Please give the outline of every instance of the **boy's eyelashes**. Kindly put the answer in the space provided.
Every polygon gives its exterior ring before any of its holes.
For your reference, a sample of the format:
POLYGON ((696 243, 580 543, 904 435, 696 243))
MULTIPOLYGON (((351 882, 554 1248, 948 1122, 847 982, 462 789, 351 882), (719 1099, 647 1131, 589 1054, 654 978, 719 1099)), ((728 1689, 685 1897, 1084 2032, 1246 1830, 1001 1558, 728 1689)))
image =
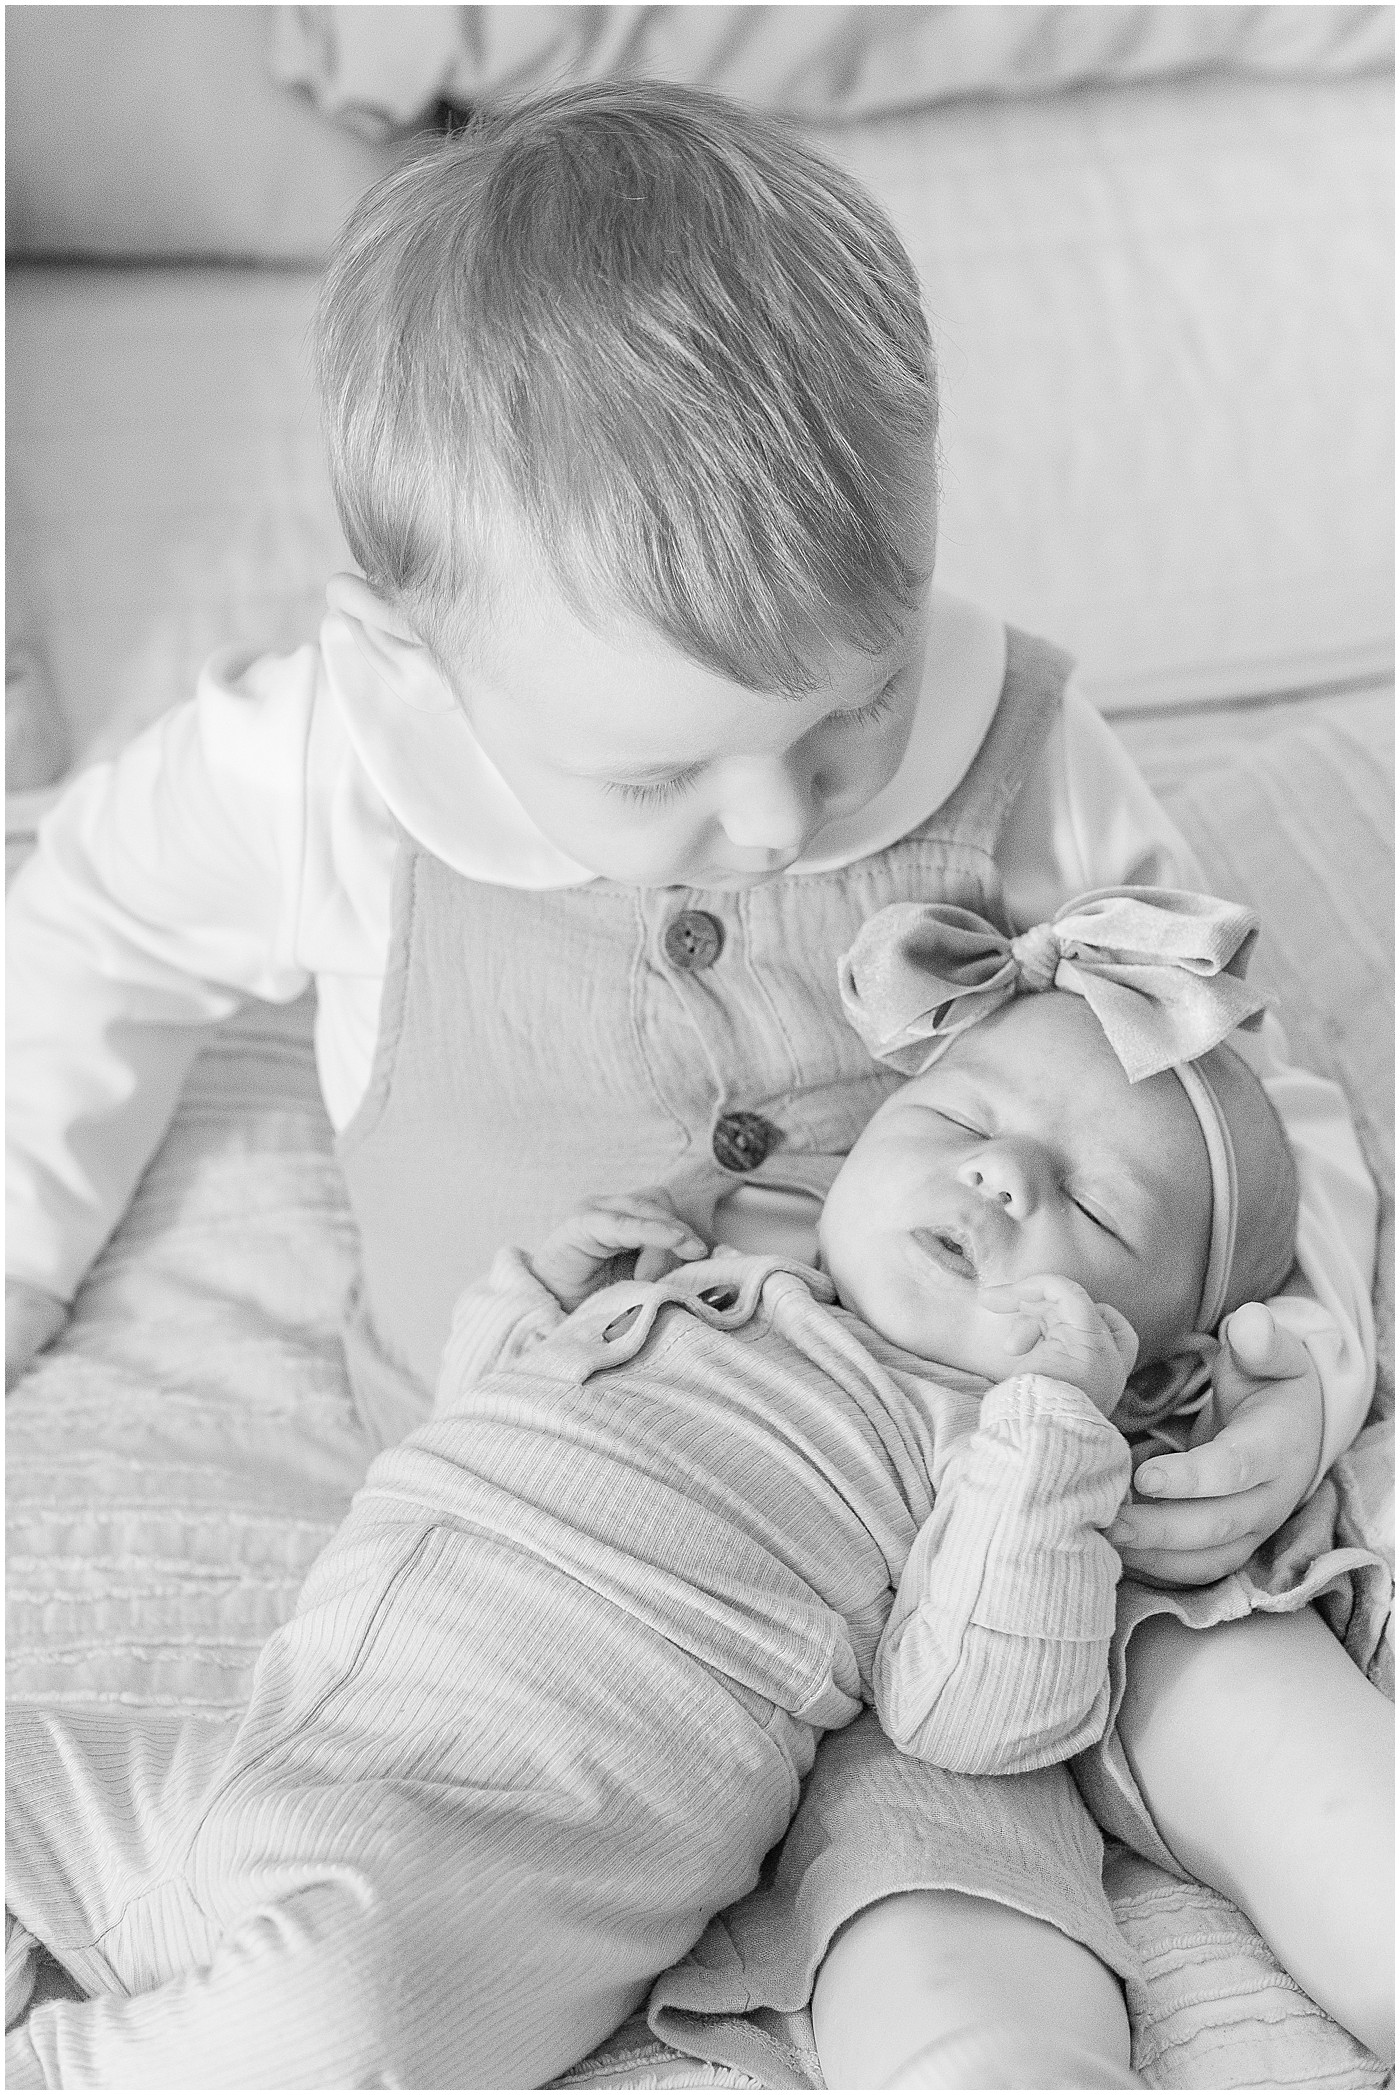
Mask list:
POLYGON ((872 723, 887 716, 893 709, 894 679, 875 698, 859 709, 839 713, 831 717, 838 726, 849 727, 872 723))
POLYGON ((635 805, 650 807, 662 805, 681 796, 700 775, 705 766, 695 765, 671 777, 649 782, 630 782, 607 780, 603 782, 605 791, 622 798, 635 805))
MULTIPOLYGON (((663 805, 679 797, 696 781, 706 767, 703 763, 692 765, 670 777, 649 781, 603 780, 604 790, 637 806, 652 807, 663 805)), ((868 725, 888 716, 894 708, 893 692, 896 679, 892 681, 871 701, 859 709, 839 711, 828 716, 826 724, 847 728, 868 725)))

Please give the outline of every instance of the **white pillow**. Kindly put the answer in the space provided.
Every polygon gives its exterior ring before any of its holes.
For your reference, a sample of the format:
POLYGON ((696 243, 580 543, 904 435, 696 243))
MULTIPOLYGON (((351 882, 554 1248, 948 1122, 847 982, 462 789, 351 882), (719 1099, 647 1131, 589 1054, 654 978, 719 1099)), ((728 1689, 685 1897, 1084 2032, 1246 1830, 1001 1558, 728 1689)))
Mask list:
POLYGON ((11 255, 206 257, 320 261, 356 198, 393 157, 325 120, 305 98, 275 86, 267 72, 271 9, 257 6, 54 6, 17 6, 6 10, 6 239, 11 255))
POLYGON ((1089 690, 1106 709, 1232 698, 1387 674, 1393 657, 1393 83, 1375 77, 1336 84, 1223 80, 1090 90, 1039 101, 969 104, 810 134, 886 202, 920 271, 941 357, 945 463, 939 578, 1078 652, 1089 690))
POLYGON ((1393 10, 1380 6, 648 6, 356 6, 277 7, 273 75, 307 90, 325 113, 374 138, 414 124, 441 98, 467 106, 487 95, 531 93, 569 81, 641 76, 701 84, 806 118, 849 121, 970 96, 1044 94, 1083 83, 1137 81, 1216 69, 1281 76, 1339 76, 1393 64, 1393 10))

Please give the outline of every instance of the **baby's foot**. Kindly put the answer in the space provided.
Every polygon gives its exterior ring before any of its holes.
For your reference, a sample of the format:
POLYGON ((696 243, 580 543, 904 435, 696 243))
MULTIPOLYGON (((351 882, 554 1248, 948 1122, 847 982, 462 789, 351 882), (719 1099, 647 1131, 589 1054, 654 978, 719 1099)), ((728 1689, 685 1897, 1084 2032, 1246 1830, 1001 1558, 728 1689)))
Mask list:
POLYGON ((1005 1349, 1017 1372, 1039 1373, 1071 1384, 1080 1390, 1108 1417, 1118 1404, 1139 1348, 1136 1335, 1124 1317, 1109 1304, 1095 1304, 1081 1285, 1050 1273, 979 1290, 979 1305, 1007 1319, 1005 1349))

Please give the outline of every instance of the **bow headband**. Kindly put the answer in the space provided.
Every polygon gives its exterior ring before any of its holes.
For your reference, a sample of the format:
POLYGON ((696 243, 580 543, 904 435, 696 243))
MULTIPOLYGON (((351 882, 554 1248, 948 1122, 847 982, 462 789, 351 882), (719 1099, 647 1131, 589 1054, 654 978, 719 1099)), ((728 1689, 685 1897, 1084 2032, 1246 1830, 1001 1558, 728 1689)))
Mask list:
POLYGON ((1258 933, 1258 916, 1242 907, 1187 891, 1126 887, 1093 891, 1066 905, 1049 921, 1010 938, 970 910, 949 903, 893 904, 869 919, 839 967, 845 1013, 875 1058, 913 1076, 933 1065, 958 1035, 1021 994, 1060 989, 1085 998, 1131 1082, 1174 1068, 1200 1121, 1210 1161, 1213 1192, 1212 1228, 1198 1327, 1211 1333, 1223 1312, 1233 1260, 1238 1211, 1237 1163, 1225 1113, 1199 1060, 1237 1027, 1256 1028, 1270 999, 1246 987, 1242 979, 1258 933))

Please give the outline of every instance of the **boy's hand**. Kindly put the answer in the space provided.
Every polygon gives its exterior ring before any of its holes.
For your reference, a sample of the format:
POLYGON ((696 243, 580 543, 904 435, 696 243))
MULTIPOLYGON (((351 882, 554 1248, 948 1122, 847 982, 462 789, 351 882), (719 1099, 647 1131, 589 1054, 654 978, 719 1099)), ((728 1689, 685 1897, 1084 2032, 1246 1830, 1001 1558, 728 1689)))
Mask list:
POLYGON ((38 1353, 45 1349, 62 1330, 69 1317, 67 1305, 37 1287, 19 1280, 7 1278, 5 1314, 6 1362, 6 1393, 25 1373, 38 1353))
POLYGON ((566 1310, 573 1310, 597 1288, 608 1265, 622 1252, 636 1249, 635 1278, 643 1282, 658 1279, 682 1262, 709 1256, 709 1247, 677 1213, 665 1194, 600 1196, 584 1203, 528 1260, 533 1271, 566 1310))
POLYGON ((1095 1304, 1081 1286, 1059 1275, 1045 1275, 979 1290, 979 1305, 1006 1319, 1005 1347, 1009 1372, 1039 1373, 1077 1386, 1107 1418, 1119 1402, 1138 1350, 1137 1336, 1123 1316, 1108 1304, 1095 1304))
POLYGON ((1323 1399, 1318 1371, 1301 1339, 1279 1327, 1264 1304, 1252 1303, 1234 1311, 1223 1329, 1214 1372, 1215 1414, 1224 1422, 1213 1439, 1184 1453, 1153 1456, 1136 1471, 1132 1495, 1108 1535, 1130 1573, 1166 1585, 1206 1585, 1236 1569, 1284 1523, 1306 1492, 1319 1457, 1323 1427, 1323 1399))

